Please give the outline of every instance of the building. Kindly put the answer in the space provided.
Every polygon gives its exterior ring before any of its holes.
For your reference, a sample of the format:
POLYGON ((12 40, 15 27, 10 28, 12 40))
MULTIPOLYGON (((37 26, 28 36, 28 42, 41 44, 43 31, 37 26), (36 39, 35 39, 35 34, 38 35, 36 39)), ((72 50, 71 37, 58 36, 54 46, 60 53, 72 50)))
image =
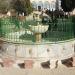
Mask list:
MULTIPOLYGON (((39 9, 43 9, 41 10, 48 9, 53 10, 51 9, 55 10, 56 9, 56 5, 58 1, 59 3, 57 4, 61 5, 59 4, 60 2, 59 1, 61 0, 31 0, 31 2, 34 8, 38 10, 39 9)), ((59 7, 59 6, 58 5, 58 7, 59 7)))

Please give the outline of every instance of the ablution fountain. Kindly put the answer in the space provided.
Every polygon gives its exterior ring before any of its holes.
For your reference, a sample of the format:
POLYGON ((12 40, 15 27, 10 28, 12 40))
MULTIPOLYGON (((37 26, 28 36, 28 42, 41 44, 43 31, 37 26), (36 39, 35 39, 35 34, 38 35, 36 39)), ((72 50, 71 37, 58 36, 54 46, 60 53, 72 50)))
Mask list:
MULTIPOLYGON (((31 32, 30 31, 30 35, 32 32, 35 37, 35 42, 24 42, 28 40, 23 40, 20 42, 16 42, 22 34, 25 34, 25 31, 19 31, 8 33, 7 32, 6 37, 3 38, 6 38, 2 40, 4 40, 4 43, 2 45, 3 54, 2 52, 2 59, 1 57, 2 61, 4 59, 6 59, 8 62, 7 57, 9 60, 13 60, 14 62, 14 64, 25 63, 25 68, 36 68, 40 67, 41 69, 41 63, 44 62, 49 61, 50 65, 49 64, 50 68, 55 68, 56 66, 56 62, 58 61, 57 65, 58 63, 58 65, 61 64, 61 60, 67 59, 71 57, 73 57, 74 53, 74 48, 75 40, 73 39, 68 40, 64 41, 50 42, 51 41, 46 42, 44 41, 43 43, 41 34, 44 33, 48 30, 49 25, 43 25, 41 22, 41 25, 39 21, 41 21, 39 17, 39 14, 37 13, 38 14, 37 19, 37 25, 29 25, 29 28, 31 32), (12 36, 13 36, 10 40, 9 38, 10 34, 12 36), (16 38, 15 41, 12 39, 16 38)), ((6 64, 10 64, 11 61, 10 61, 6 64)))

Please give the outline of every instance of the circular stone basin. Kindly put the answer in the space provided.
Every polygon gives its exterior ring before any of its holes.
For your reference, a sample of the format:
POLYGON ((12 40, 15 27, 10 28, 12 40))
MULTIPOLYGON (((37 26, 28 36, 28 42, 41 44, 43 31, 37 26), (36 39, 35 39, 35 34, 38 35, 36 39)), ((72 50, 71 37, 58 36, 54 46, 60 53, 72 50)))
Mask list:
POLYGON ((32 25, 29 26, 32 32, 37 33, 45 33, 48 29, 49 25, 43 25, 31 26, 32 25))
POLYGON ((69 40, 61 42, 54 43, 50 43, 42 44, 44 43, 36 44, 37 43, 31 44, 20 44, 16 43, 18 44, 10 43, 4 43, 2 47, 3 47, 4 52, 3 53, 2 58, 7 57, 11 57, 11 59, 17 58, 15 59, 19 60, 24 60, 26 65, 24 66, 27 68, 31 68, 37 66, 38 66, 39 62, 41 65, 42 62, 46 62, 46 61, 50 60, 50 63, 53 68, 53 64, 56 63, 57 60, 61 61, 62 60, 70 58, 74 56, 74 50, 75 40, 73 39, 71 40, 69 40))
POLYGON ((35 44, 28 44, 30 45, 26 44, 20 44, 8 43, 4 43, 3 46, 2 46, 5 51, 5 53, 11 56, 14 56, 15 58, 15 56, 23 58, 22 57, 25 59, 30 59, 34 58, 47 60, 45 59, 55 59, 53 60, 58 59, 60 60, 69 58, 73 56, 74 52, 74 48, 75 40, 73 40, 75 39, 71 40, 55 43, 48 43, 44 44, 42 43, 38 44, 34 43, 35 44))

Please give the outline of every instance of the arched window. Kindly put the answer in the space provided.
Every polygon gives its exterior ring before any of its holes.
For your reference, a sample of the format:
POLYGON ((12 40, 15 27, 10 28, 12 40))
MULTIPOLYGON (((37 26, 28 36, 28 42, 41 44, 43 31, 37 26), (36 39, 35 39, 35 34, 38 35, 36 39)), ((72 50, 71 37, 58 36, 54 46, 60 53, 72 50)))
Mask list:
POLYGON ((45 3, 44 1, 44 8, 49 9, 50 9, 50 4, 47 0, 45 3))
POLYGON ((43 8, 43 3, 44 2, 40 1, 38 3, 38 10, 44 9, 43 8))

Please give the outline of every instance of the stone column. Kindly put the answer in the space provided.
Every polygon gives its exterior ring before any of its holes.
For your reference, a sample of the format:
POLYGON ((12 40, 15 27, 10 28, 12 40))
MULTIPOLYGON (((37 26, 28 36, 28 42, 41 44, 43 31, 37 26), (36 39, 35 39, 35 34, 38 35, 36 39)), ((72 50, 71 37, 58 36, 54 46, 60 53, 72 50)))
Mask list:
POLYGON ((37 11, 38 9, 38 3, 37 5, 37 11))
POLYGON ((42 38, 41 34, 40 33, 36 33, 35 36, 35 41, 37 42, 41 42, 42 38))

